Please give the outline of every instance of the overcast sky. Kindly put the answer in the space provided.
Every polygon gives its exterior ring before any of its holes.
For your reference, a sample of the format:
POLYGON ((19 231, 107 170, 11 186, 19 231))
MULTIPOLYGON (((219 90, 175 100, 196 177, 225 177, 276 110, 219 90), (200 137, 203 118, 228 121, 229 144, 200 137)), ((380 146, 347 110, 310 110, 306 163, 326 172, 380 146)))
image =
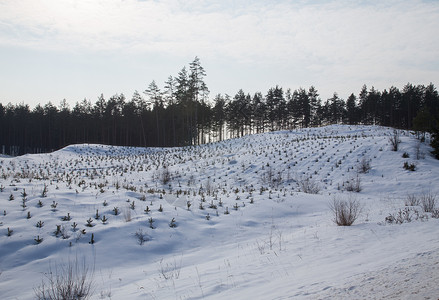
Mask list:
POLYGON ((276 85, 293 89, 314 85, 324 101, 336 92, 345 100, 351 92, 358 94, 363 84, 380 90, 394 86, 401 88, 408 82, 415 84, 439 84, 439 1, 404 0, 374 1, 321 1, 251 0, 247 1, 155 0, 0 0, 0 103, 25 103, 33 107, 38 103, 45 104, 50 101, 57 106, 64 97, 72 106, 87 97, 93 104, 102 92, 106 99, 117 93, 124 93, 129 100, 136 89, 142 93, 153 79, 161 88, 169 75, 176 76, 180 70, 198 56, 207 73, 205 80, 212 98, 218 93, 233 95, 241 88, 247 93, 261 92, 265 95, 269 88, 276 85))

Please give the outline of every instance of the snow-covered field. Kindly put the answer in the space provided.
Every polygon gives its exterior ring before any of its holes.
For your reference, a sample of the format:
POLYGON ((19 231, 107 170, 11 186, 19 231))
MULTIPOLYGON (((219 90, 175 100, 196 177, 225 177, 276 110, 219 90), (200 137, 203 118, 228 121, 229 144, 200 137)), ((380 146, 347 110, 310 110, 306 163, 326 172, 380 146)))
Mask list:
POLYGON ((400 149, 396 152, 390 150, 389 138, 394 129, 372 126, 329 126, 320 128, 269 133, 195 147, 164 149, 127 148, 96 145, 74 145, 52 153, 0 159, 0 299, 33 299, 42 282, 70 263, 86 264, 89 269, 88 276, 93 282, 92 299, 393 299, 439 299, 439 220, 430 212, 424 212, 422 205, 408 205, 408 195, 417 200, 438 194, 439 162, 429 155, 429 146, 419 143, 411 133, 400 131, 400 149), (355 199, 361 204, 362 212, 352 227, 336 226, 330 204, 333 200, 355 199), (401 224, 385 222, 389 215, 412 220, 401 224), (360 193, 345 191, 353 183, 360 183, 360 193), (317 194, 303 193, 304 183, 317 190, 317 194), (358 166, 369 163, 371 168, 367 173, 358 172, 358 166), (404 162, 416 165, 416 171, 403 169, 404 162))

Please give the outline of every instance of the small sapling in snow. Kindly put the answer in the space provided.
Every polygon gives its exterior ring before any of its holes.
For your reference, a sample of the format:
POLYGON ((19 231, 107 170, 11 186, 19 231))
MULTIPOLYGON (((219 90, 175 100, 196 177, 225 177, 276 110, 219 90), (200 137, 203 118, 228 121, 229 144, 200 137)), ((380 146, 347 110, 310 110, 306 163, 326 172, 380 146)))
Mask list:
POLYGON ((43 198, 47 197, 48 189, 46 184, 44 184, 44 186, 41 196, 43 198))
POLYGON ((94 238, 94 234, 92 233, 90 242, 88 243, 91 244, 93 245, 95 242, 94 238))
POLYGON ((70 213, 67 213, 67 215, 62 217, 61 220, 64 221, 70 221, 71 219, 70 213))
POLYGON ((95 225, 92 224, 93 220, 92 218, 88 218, 90 219, 86 220, 86 225, 84 225, 88 227, 92 227, 95 225))
POLYGON ((139 244, 139 245, 143 245, 147 240, 148 242, 148 237, 146 233, 144 233, 142 229, 140 229, 135 233, 135 237, 136 237, 139 244))
POLYGON ((119 208, 118 207, 114 207, 113 210, 114 214, 117 216, 120 212, 119 213, 119 208))
POLYGON ((56 225, 56 231, 55 229, 54 234, 57 238, 61 233, 61 225, 56 225))
POLYGON ((106 224, 108 221, 108 217, 107 219, 105 215, 104 214, 101 220, 103 224, 106 224))
POLYGON ((152 217, 151 216, 148 220, 150 228, 152 229, 156 229, 155 228, 153 225, 154 221, 152 217))
POLYGON ((37 238, 34 239, 36 243, 37 244, 38 244, 42 243, 43 239, 44 238, 40 238, 38 234, 37 238))
POLYGON ((409 164, 408 162, 404 162, 403 168, 406 170, 413 171, 417 170, 416 169, 416 165, 412 163, 409 164))
POLYGON ((26 192, 24 188, 23 191, 21 194, 23 201, 26 201, 27 199, 28 194, 26 192))

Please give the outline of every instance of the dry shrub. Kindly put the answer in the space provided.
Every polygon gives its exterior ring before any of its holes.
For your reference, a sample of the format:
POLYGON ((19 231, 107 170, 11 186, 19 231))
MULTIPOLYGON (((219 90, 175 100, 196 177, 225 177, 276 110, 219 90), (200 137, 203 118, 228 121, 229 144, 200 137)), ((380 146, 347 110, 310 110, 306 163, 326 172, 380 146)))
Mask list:
POLYGON ((422 208, 423 208, 424 212, 432 212, 435 210, 436 202, 436 196, 430 193, 425 193, 420 196, 420 200, 422 208))
POLYGON ((298 181, 299 187, 300 187, 300 191, 305 193, 312 194, 317 194, 319 193, 321 189, 318 183, 310 177, 308 177, 298 181))
POLYGON ((43 277, 41 285, 34 289, 35 298, 41 300, 76 299, 81 300, 90 298, 93 291, 93 270, 90 270, 85 261, 81 262, 76 259, 73 261, 69 261, 66 265, 56 266, 54 270, 50 267, 48 272, 43 277))
POLYGON ((352 178, 347 181, 343 183, 344 189, 345 190, 351 192, 357 192, 357 193, 361 192, 362 189, 361 184, 361 180, 359 176, 358 175, 354 178, 352 178))
POLYGON ((400 138, 399 137, 399 132, 396 130, 395 129, 393 133, 388 139, 391 145, 391 150, 394 151, 398 151, 399 147, 399 145, 401 142, 400 138))
POLYGON ((160 176, 160 180, 162 184, 166 185, 167 184, 171 181, 171 174, 169 170, 166 166, 164 166, 159 176, 160 176))
POLYGON ((334 197, 332 201, 329 205, 331 210, 334 215, 334 222, 339 226, 351 226, 356 220, 359 216, 361 212, 362 208, 360 203, 356 198, 350 197, 346 200, 334 197))
POLYGON ((408 194, 405 203, 406 206, 416 206, 420 205, 420 198, 419 198, 414 194, 408 194))
POLYGON ((122 212, 123 214, 123 215, 125 222, 130 222, 132 219, 131 214, 131 210, 129 206, 127 207, 125 207, 122 212))
POLYGON ((371 169, 371 164, 369 159, 365 157, 364 156, 359 164, 358 163, 357 169, 358 173, 364 173, 362 174, 368 173, 371 169))

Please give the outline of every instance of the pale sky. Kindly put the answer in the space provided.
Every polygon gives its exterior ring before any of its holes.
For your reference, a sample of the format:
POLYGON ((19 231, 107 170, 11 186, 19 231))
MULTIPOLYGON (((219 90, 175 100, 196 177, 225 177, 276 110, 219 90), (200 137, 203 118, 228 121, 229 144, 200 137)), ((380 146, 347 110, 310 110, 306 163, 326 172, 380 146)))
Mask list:
POLYGON ((198 56, 207 73, 206 81, 212 99, 218 93, 234 96, 239 89, 252 94, 259 91, 265 95, 268 89, 276 85, 293 89, 315 85, 323 101, 336 92, 345 100, 351 92, 358 94, 363 84, 381 90, 394 86, 401 88, 408 82, 415 84, 439 84, 439 0, 342 1, 321 0, 317 1, 255 0, 244 1, 154 0, 0 0, 0 103, 23 103, 33 107, 38 103, 45 104, 50 101, 57 106, 64 97, 71 106, 85 98, 94 103, 102 92, 106 99, 117 93, 124 93, 129 100, 135 91, 143 92, 154 79, 161 89, 169 75, 176 76, 180 70, 198 56))

